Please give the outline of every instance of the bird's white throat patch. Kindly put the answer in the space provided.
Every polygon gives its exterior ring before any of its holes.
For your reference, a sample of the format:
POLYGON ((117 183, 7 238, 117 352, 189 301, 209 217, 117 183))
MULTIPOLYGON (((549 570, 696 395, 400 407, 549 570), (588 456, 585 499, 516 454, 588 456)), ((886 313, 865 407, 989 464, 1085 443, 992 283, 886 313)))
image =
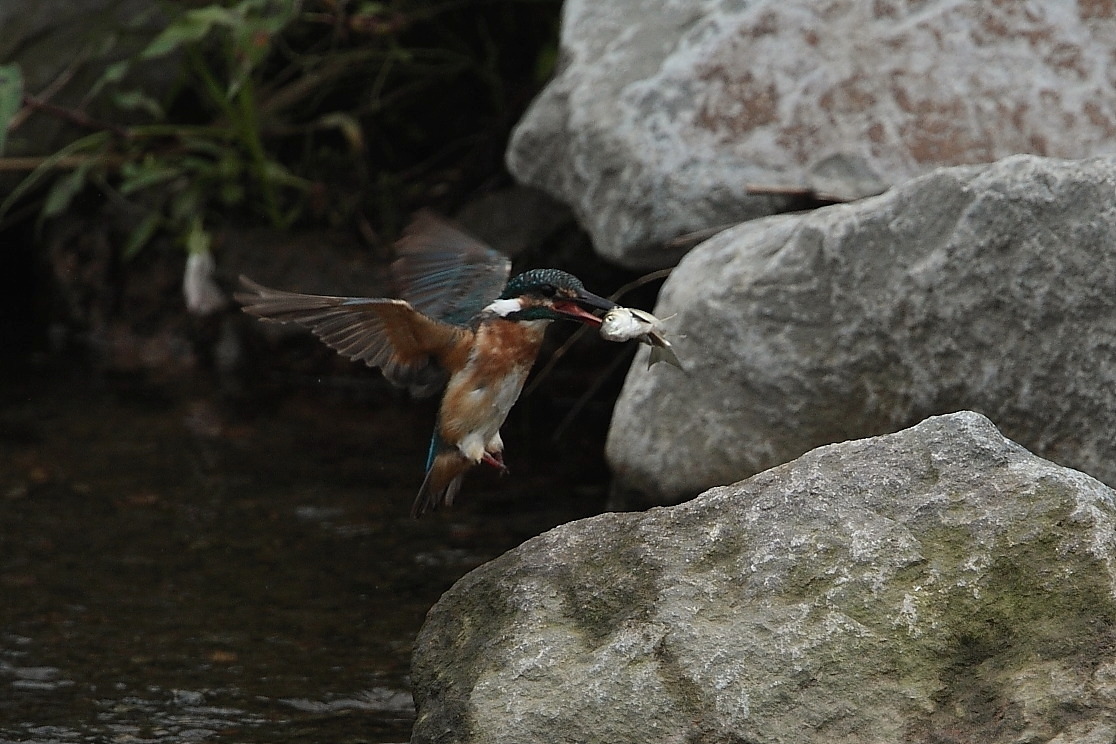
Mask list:
POLYGON ((485 309, 494 313, 502 317, 506 317, 510 314, 524 309, 521 302, 518 298, 512 298, 510 299, 498 299, 494 301, 485 309))

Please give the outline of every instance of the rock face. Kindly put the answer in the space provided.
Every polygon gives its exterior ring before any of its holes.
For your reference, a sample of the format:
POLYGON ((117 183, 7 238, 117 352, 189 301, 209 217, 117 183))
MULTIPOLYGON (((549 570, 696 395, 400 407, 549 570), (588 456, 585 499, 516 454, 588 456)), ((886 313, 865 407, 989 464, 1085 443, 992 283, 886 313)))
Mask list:
POLYGON ((431 611, 415 647, 413 674, 418 717, 411 742, 624 743, 985 742, 1056 741, 1062 744, 1110 741, 1116 736, 1116 609, 1114 575, 1116 493, 1088 476, 1039 459, 1003 437, 986 418, 967 412, 933 418, 898 434, 828 446, 733 486, 717 488, 684 505, 637 514, 608 514, 558 527, 465 576, 431 611))
POLYGON ((1071 162, 1020 156, 989 166, 944 169, 857 204, 832 206, 800 216, 767 217, 719 234, 690 253, 668 279, 655 312, 660 318, 678 313, 666 326, 690 375, 659 365, 649 371, 637 356, 616 406, 607 447, 609 459, 620 482, 659 504, 679 500, 785 462, 818 445, 894 431, 934 414, 972 408, 992 418, 1006 434, 1038 454, 1116 485, 1116 222, 1116 158, 1071 162))
POLYGON ((1116 142, 1116 99, 1110 93, 1116 73, 1116 4, 1096 1, 963 3, 952 0, 830 0, 821 3, 810 0, 568 0, 564 5, 561 69, 521 122, 508 149, 509 168, 520 180, 548 191, 572 205, 603 255, 632 267, 669 266, 681 254, 655 245, 686 232, 784 210, 786 200, 748 194, 748 184, 808 186, 847 197, 861 196, 943 166, 993 161, 1019 152, 1074 159, 1110 152, 1116 142), (833 169, 833 156, 847 163, 833 169))

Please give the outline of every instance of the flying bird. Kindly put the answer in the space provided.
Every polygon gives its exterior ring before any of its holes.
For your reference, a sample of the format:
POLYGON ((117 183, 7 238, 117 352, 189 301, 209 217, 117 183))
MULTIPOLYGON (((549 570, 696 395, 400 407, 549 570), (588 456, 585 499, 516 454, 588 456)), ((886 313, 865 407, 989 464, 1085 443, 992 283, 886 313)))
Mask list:
POLYGON ((420 212, 397 243, 392 274, 401 298, 373 298, 312 295, 267 288, 241 275, 242 291, 234 295, 245 311, 264 320, 302 325, 340 354, 380 369, 386 379, 420 397, 442 393, 423 481, 410 513, 415 518, 454 501, 467 470, 482 462, 505 472, 500 428, 518 398, 541 347, 546 327, 554 320, 571 320, 599 328, 602 320, 595 312, 607 312, 616 304, 586 290, 579 278, 558 269, 534 269, 510 278, 510 259, 429 212, 420 212))

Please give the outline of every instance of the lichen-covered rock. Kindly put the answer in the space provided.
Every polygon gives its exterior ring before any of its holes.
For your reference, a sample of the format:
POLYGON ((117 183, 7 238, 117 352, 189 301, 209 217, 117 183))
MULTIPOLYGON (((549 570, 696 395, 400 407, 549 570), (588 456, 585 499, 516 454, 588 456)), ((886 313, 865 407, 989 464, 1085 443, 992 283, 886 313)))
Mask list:
POLYGON ((1110 152, 1116 142, 1116 100, 1111 91, 1116 72, 1116 4, 1103 2, 957 2, 953 0, 748 0, 569 0, 564 4, 561 69, 520 123, 509 146, 508 164, 518 179, 548 191, 572 206, 604 256, 634 267, 670 265, 681 251, 664 249, 661 242, 687 232, 785 210, 786 199, 749 194, 749 185, 808 186, 846 198, 866 195, 942 166, 988 162, 1020 152, 1075 159, 1110 152), (837 174, 823 164, 834 155, 865 165, 837 174))
POLYGON ((650 371, 637 356, 615 409, 606 451, 619 482, 658 504, 676 501, 782 463, 822 444, 891 432, 935 414, 970 408, 991 417, 1009 437, 1041 455, 1116 485, 1116 239, 1116 158, 1069 162, 1021 155, 992 165, 944 169, 862 202, 833 206, 802 215, 763 218, 727 231, 697 247, 675 270, 661 293, 656 316, 676 316, 665 325, 690 374, 656 364, 650 371))
POLYGON ((413 677, 418 714, 412 742, 520 744, 690 742, 707 743, 1049 742, 1080 744, 1111 741, 1116 734, 1115 492, 1091 478, 1040 459, 1003 437, 986 418, 967 412, 934 418, 894 435, 828 446, 735 485, 712 490, 690 503, 640 514, 610 514, 558 527, 465 576, 433 607, 415 646, 413 677))

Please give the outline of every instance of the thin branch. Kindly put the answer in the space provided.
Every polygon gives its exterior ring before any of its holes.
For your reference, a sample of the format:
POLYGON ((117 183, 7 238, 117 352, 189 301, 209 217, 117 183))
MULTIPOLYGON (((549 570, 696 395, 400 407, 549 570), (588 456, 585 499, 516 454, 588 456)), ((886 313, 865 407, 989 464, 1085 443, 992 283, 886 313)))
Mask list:
POLYGON ((80 127, 98 131, 109 131, 118 137, 126 139, 130 137, 130 133, 128 129, 119 125, 100 121, 93 118, 81 111, 65 108, 30 95, 24 95, 22 99, 23 105, 31 109, 44 112, 70 122, 80 127))
MULTIPOLYGON (((544 366, 527 387, 524 392, 524 396, 530 395, 553 369, 561 358, 589 331, 590 326, 582 325, 551 355, 544 366)), ((624 285, 610 296, 611 301, 616 301, 631 291, 655 280, 667 277, 673 269, 669 268, 655 271, 642 276, 624 285)))
POLYGON ((604 371, 600 373, 590 388, 583 393, 555 429, 551 438, 552 443, 560 441, 567 428, 571 426, 584 408, 624 362, 630 361, 636 350, 634 346, 617 354, 604 371))
POLYGON ((724 224, 695 231, 678 236, 666 242, 665 246, 670 249, 678 249, 690 247, 706 240, 723 231, 740 223, 735 222, 724 224))
POLYGON ((760 184, 748 184, 745 191, 750 195, 790 196, 806 198, 824 202, 845 203, 853 200, 832 193, 822 192, 807 186, 793 186, 772 184, 768 185, 760 184))
POLYGON ((614 302, 628 293, 653 281, 660 279, 664 279, 669 276, 674 268, 666 268, 646 274, 624 285, 609 297, 614 302))
MULTIPOLYGON (((78 61, 76 60, 67 67, 36 96, 39 101, 48 102, 72 79, 79 65, 78 61)), ((10 130, 14 131, 26 120, 35 109, 25 105, 10 120, 8 126, 10 130)))
MULTIPOLYGON (((127 159, 123 156, 116 156, 99 154, 89 155, 71 155, 55 159, 49 163, 50 168, 57 170, 70 170, 81 166, 91 161, 100 161, 109 168, 118 167, 127 159)), ((51 160, 51 156, 26 156, 24 157, 10 157, 0 158, 0 172, 32 171, 51 160)))
POLYGON ((275 90, 262 89, 259 94, 259 104, 260 114, 265 118, 292 107, 308 96, 320 93, 327 84, 345 75, 353 75, 355 66, 391 54, 382 50, 376 49, 358 51, 326 58, 316 69, 303 73, 291 82, 275 90))

